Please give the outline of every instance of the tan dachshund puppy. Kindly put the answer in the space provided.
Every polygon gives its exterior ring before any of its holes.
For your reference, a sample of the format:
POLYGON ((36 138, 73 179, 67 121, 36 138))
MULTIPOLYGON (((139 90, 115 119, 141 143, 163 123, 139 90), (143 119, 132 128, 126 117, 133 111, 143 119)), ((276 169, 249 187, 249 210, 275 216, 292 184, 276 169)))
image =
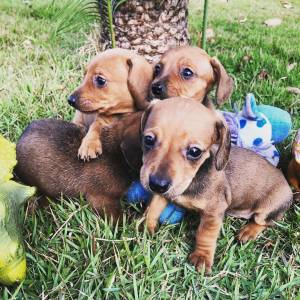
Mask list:
POLYGON ((141 112, 137 112, 126 116, 110 126, 104 127, 101 133, 101 138, 104 152, 101 157, 88 163, 78 160, 77 155, 78 148, 86 132, 83 127, 64 121, 51 119, 34 121, 25 130, 17 144, 17 157, 18 163, 15 170, 16 174, 21 181, 32 186, 36 186, 41 194, 53 198, 58 198, 63 194, 69 197, 78 197, 82 194, 95 210, 101 214, 105 213, 117 220, 121 213, 120 199, 121 199, 131 183, 132 179, 136 179, 138 175, 134 173, 132 168, 138 168, 141 163, 141 152, 139 140, 141 112), (138 165, 134 166, 135 160, 138 165))
POLYGON ((293 157, 290 163, 289 164, 287 177, 290 184, 294 187, 296 192, 299 193, 300 191, 300 129, 299 129, 296 135, 295 140, 292 147, 292 153, 293 157))
POLYGON ((145 109, 147 101, 148 88, 153 76, 152 66, 142 57, 128 50, 122 49, 111 49, 103 52, 95 57, 89 64, 82 83, 68 99, 69 104, 77 109, 73 122, 78 125, 82 125, 89 128, 87 133, 82 142, 78 151, 78 155, 81 159, 86 160, 93 159, 102 153, 102 145, 99 138, 103 126, 111 124, 114 120, 118 119, 121 115, 145 109))
POLYGON ((154 67, 154 79, 150 88, 150 91, 152 98, 164 99, 178 96, 191 98, 203 102, 206 106, 210 104, 207 95, 214 85, 216 85, 216 103, 219 105, 228 100, 233 90, 234 84, 232 79, 227 73, 225 69, 216 57, 210 57, 205 51, 197 47, 184 46, 180 47, 172 48, 162 55, 161 59, 154 67))
POLYGON ((195 249, 188 259, 199 271, 204 265, 207 272, 211 272, 218 235, 226 214, 251 220, 240 232, 237 238, 243 243, 254 239, 268 226, 280 218, 290 205, 292 197, 292 192, 282 173, 262 157, 251 151, 237 147, 233 147, 230 152, 230 135, 226 125, 216 112, 193 100, 185 98, 171 98, 164 101, 157 101, 146 110, 142 119, 143 164, 140 174, 141 182, 145 188, 155 193, 147 212, 146 219, 147 226, 150 232, 154 232, 159 216, 169 200, 181 206, 198 212, 201 219, 197 232, 195 249))

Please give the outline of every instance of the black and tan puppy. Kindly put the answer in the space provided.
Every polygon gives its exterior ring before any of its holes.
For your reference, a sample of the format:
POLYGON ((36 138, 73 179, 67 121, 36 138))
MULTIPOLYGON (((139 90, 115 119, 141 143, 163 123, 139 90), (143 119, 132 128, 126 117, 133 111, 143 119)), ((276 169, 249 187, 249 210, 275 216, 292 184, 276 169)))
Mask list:
POLYGON ((163 99, 180 96, 181 97, 187 97, 202 102, 206 105, 210 105, 210 102, 207 96, 211 89, 216 85, 216 94, 215 99, 218 106, 228 100, 233 90, 234 84, 232 79, 227 73, 225 69, 218 59, 214 57, 210 57, 205 51, 197 47, 187 46, 183 46, 172 48, 163 54, 160 60, 154 67, 154 77, 150 89, 150 94, 152 98, 163 99))
POLYGON ((216 112, 193 100, 184 98, 171 98, 164 101, 157 101, 147 109, 142 118, 143 148, 143 164, 140 174, 141 182, 145 188, 155 193, 147 212, 146 220, 148 229, 153 233, 157 225, 158 218, 169 200, 185 208, 197 211, 202 218, 196 236, 196 244, 194 252, 190 256, 190 261, 199 271, 204 265, 207 272, 211 271, 218 235, 226 214, 251 220, 240 232, 237 238, 242 242, 253 240, 268 226, 275 220, 279 220, 290 205, 292 198, 292 192, 282 173, 263 158, 251 151, 242 148, 234 147, 230 149, 230 136, 227 128, 216 112))
POLYGON ((59 120, 52 119, 35 121, 30 124, 22 135, 17 145, 17 157, 18 163, 15 171, 18 177, 26 184, 36 186, 41 193, 50 197, 56 198, 63 194, 70 197, 77 197, 81 194, 86 197, 92 207, 100 213, 104 212, 116 220, 120 215, 121 211, 120 200, 130 185, 133 174, 128 163, 130 160, 134 165, 134 160, 139 157, 138 164, 141 160, 141 152, 139 147, 135 148, 139 144, 140 118, 142 113, 134 113, 117 122, 112 126, 103 128, 101 137, 105 151, 101 157, 88 163, 78 160, 77 155, 78 148, 85 133, 83 128, 74 124, 59 120))

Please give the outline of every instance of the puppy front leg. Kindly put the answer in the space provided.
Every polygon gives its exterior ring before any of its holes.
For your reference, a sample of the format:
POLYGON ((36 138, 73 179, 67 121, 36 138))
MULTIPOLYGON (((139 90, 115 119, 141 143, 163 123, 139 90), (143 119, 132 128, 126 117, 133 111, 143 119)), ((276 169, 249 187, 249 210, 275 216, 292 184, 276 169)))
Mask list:
POLYGON ((78 156, 83 160, 95 159, 97 156, 102 154, 102 144, 100 138, 101 138, 102 124, 101 119, 97 118, 91 125, 86 135, 83 139, 81 143, 81 145, 78 151, 78 156))
POLYGON ((194 265, 197 271, 201 271, 204 266, 206 273, 210 273, 213 263, 216 246, 217 239, 222 225, 223 219, 223 215, 210 215, 202 214, 200 224, 197 230, 196 237, 196 243, 194 253, 190 254, 189 258, 190 262, 194 265))
POLYGON ((146 225, 149 232, 153 234, 158 224, 159 217, 162 212, 166 206, 167 206, 168 202, 165 198, 159 195, 154 195, 149 206, 148 206, 146 214, 146 225))

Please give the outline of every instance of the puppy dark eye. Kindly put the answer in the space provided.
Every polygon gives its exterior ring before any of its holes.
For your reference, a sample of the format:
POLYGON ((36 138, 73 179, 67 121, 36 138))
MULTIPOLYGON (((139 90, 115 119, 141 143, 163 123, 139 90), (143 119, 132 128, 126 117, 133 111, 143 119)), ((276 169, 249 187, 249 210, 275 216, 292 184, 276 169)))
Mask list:
POLYGON ((97 86, 98 87, 102 87, 106 85, 106 79, 103 77, 98 75, 94 77, 96 78, 94 79, 97 86))
POLYGON ((192 70, 188 68, 184 68, 181 72, 181 74, 184 80, 185 78, 186 80, 191 78, 191 76, 192 78, 194 74, 192 70))
POLYGON ((146 135, 145 137, 144 135, 144 143, 145 147, 150 148, 152 148, 155 144, 156 138, 154 136, 150 135, 146 135))
POLYGON ((189 160, 196 160, 196 159, 200 158, 201 154, 202 154, 202 150, 197 147, 191 147, 189 148, 188 149, 186 155, 189 160))
POLYGON ((156 64, 158 65, 155 65, 154 70, 154 77, 158 76, 160 74, 162 67, 160 64, 156 64))

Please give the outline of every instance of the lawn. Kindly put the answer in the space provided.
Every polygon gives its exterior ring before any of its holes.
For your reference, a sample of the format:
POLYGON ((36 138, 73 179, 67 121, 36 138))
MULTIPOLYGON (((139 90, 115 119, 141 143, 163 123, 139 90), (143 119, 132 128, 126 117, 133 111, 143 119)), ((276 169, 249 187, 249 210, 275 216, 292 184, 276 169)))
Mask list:
MULTIPOLYGON (((244 221, 227 217, 220 235, 212 275, 206 276, 195 272, 194 268, 188 263, 187 258, 193 247, 197 218, 188 217, 179 225, 162 226, 154 237, 137 229, 142 221, 142 207, 124 205, 124 222, 115 227, 94 214, 83 199, 65 199, 52 203, 49 208, 31 214, 24 210, 24 236, 27 254, 28 270, 26 281, 17 286, 7 288, 0 285, 0 299, 250 299, 295 299, 299 293, 300 281, 300 206, 294 204, 283 220, 273 228, 269 229, 256 241, 240 246, 234 238, 244 221)), ((66 0, 56 1, 37 0, 33 1, 15 1, 1 0, 0 8, 0 133, 15 142, 29 122, 39 118, 54 117, 70 120, 74 112, 65 99, 81 81, 84 66, 93 54, 93 47, 87 46, 89 26, 55 35, 59 26, 58 12, 66 5, 66 0)), ((294 130, 300 127, 300 95, 289 93, 287 87, 300 87, 300 0, 291 1, 293 8, 287 8, 279 1, 261 1, 231 0, 227 3, 220 0, 211 0, 209 8, 209 27, 213 29, 215 37, 208 44, 208 53, 218 57, 235 80, 236 88, 229 104, 224 107, 229 110, 233 103, 241 104, 246 93, 252 91, 260 103, 275 105, 289 111, 293 118, 293 131, 290 137, 280 148, 284 154, 289 153, 294 130), (280 26, 272 28, 264 25, 264 20, 279 16, 283 21, 280 26), (266 70, 267 77, 259 80, 261 70, 266 70)), ((190 29, 193 44, 199 45, 200 39, 202 1, 191 0, 190 29)))

